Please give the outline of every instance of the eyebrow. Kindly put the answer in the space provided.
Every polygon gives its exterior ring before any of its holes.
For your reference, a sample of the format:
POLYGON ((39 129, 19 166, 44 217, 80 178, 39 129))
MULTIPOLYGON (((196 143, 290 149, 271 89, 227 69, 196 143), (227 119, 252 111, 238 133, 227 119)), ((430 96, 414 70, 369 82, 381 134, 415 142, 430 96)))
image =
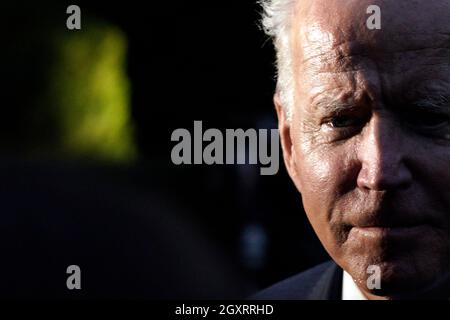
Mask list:
MULTIPOLYGON (((445 112, 450 112, 450 93, 442 93, 440 94, 426 95, 424 97, 412 100, 404 105, 404 103, 402 109, 407 112, 408 105, 424 111, 440 113, 445 112)), ((330 95, 322 98, 316 102, 313 103, 314 108, 322 114, 327 114, 338 115, 342 113, 358 109, 358 102, 353 97, 349 98, 345 101, 341 98, 330 95)))
POLYGON ((343 101, 342 98, 338 98, 329 96, 323 98, 312 104, 319 112, 328 114, 329 113, 334 114, 338 114, 347 111, 352 110, 357 108, 355 100, 352 98, 346 100, 348 101, 343 101))
POLYGON ((430 95, 416 101, 412 103, 412 105, 418 108, 430 111, 450 111, 450 95, 448 94, 438 94, 434 95, 430 95))

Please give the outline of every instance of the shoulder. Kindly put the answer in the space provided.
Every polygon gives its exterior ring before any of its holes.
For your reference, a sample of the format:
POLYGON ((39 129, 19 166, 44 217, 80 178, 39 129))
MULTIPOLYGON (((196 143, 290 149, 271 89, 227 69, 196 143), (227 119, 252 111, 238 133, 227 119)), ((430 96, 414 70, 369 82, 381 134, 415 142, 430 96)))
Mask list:
POLYGON ((340 299, 340 295, 342 276, 342 270, 332 261, 328 261, 280 282, 266 289, 259 292, 249 299, 262 300, 313 300, 340 299))

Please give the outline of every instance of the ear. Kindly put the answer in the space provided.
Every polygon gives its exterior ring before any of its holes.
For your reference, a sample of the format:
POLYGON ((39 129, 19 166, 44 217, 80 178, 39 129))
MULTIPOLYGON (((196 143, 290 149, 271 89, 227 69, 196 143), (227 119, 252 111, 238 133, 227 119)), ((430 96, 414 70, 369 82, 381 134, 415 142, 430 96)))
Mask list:
POLYGON ((276 93, 274 96, 274 103, 276 110, 278 118, 278 126, 283 155, 285 165, 288 172, 292 180, 296 181, 296 169, 295 152, 293 146, 291 135, 291 126, 290 122, 287 118, 286 112, 282 105, 278 94, 276 93))

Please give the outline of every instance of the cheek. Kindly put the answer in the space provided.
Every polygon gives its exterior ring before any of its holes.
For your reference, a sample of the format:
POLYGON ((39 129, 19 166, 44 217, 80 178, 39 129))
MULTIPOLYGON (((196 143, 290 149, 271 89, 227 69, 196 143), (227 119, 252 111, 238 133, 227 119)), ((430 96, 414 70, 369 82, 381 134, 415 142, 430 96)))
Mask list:
POLYGON ((338 252, 340 243, 339 239, 339 235, 342 231, 341 216, 334 216, 335 213, 333 209, 341 199, 347 187, 355 184, 355 169, 349 156, 351 148, 344 146, 331 150, 325 146, 321 147, 309 148, 307 143, 303 143, 297 142, 294 147, 295 159, 296 184, 301 192, 304 208, 311 224, 326 250, 334 257, 338 252))
POLYGON ((405 160, 405 164, 413 177, 414 181, 414 186, 411 192, 412 195, 410 199, 404 199, 403 204, 407 201, 428 214, 434 221, 438 225, 449 232, 450 238, 450 143, 446 145, 441 145, 433 143, 429 140, 411 139, 409 153, 409 157, 405 160))
POLYGON ((423 182, 422 188, 424 193, 428 193, 435 200, 432 202, 437 202, 441 203, 443 207, 442 209, 448 213, 448 220, 450 220, 450 147, 445 150, 438 148, 435 150, 430 150, 422 153, 415 169, 415 173, 423 182))

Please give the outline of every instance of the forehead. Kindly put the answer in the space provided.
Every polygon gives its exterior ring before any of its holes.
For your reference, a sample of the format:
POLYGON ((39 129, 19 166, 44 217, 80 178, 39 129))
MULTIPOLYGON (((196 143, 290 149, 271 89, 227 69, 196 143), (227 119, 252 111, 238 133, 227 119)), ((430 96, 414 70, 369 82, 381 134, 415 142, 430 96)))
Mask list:
POLYGON ((303 7, 299 6, 296 13, 291 36, 292 42, 293 66, 295 75, 303 83, 307 83, 317 88, 321 83, 332 82, 336 89, 341 85, 351 86, 364 83, 370 86, 381 86, 384 78, 384 82, 389 81, 392 88, 396 81, 398 86, 408 83, 426 82, 435 79, 446 83, 450 74, 450 1, 426 1, 401 0, 395 1, 335 0, 303 2, 303 7), (370 4, 378 4, 381 9, 381 30, 369 30, 366 26, 366 21, 369 16, 365 11, 370 4))
POLYGON ((370 43, 370 40, 397 40, 402 39, 404 34, 419 35, 450 35, 450 2, 446 0, 394 0, 305 0, 297 2, 293 18, 294 32, 320 29, 332 35, 337 44, 350 38, 370 43), (369 30, 366 25, 367 20, 372 13, 367 13, 367 8, 374 5, 379 6, 381 14, 381 30, 369 30))

